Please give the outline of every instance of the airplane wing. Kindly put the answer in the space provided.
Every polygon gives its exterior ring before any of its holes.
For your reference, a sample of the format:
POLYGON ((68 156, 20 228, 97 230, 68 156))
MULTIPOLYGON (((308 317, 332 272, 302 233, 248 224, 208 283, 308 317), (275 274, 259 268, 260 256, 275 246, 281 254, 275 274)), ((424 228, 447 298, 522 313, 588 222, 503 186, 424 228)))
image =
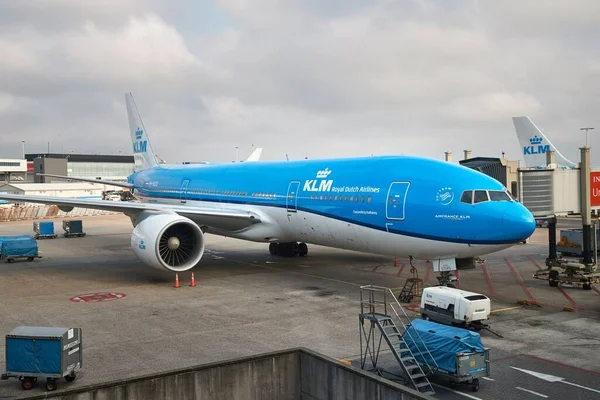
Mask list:
POLYGON ((0 200, 4 200, 23 203, 38 203, 57 206, 64 211, 69 211, 76 207, 104 210, 118 212, 131 216, 143 211, 154 211, 173 212, 191 219, 197 223, 224 230, 231 231, 236 231, 261 222, 260 216, 252 212, 240 210, 224 208, 210 208, 149 203, 131 202, 116 202, 104 200, 77 199, 73 198, 64 198, 49 196, 36 196, 20 195, 0 193, 0 200))
POLYGON ((101 180, 89 178, 75 177, 58 175, 50 174, 39 174, 38 172, 37 176, 45 176, 69 180, 86 182, 102 184, 110 185, 120 187, 129 188, 133 188, 135 185, 125 182, 121 182, 105 180, 101 180))

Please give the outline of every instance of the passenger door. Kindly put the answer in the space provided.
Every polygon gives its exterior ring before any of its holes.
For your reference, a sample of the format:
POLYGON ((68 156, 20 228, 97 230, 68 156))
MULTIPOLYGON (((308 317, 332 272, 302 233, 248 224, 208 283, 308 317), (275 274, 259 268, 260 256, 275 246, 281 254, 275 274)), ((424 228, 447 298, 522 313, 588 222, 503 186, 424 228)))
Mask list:
POLYGON ((406 201, 408 190, 410 186, 410 182, 392 182, 389 188, 386 203, 386 218, 389 220, 396 220, 400 221, 405 219, 406 215, 405 216, 406 201))
POLYGON ((185 204, 187 200, 187 192, 190 180, 185 179, 182 183, 180 191, 180 199, 181 203, 185 204))
POLYGON ((297 199, 300 182, 298 181, 293 181, 289 183, 286 200, 286 208, 288 212, 295 213, 297 212, 297 199))

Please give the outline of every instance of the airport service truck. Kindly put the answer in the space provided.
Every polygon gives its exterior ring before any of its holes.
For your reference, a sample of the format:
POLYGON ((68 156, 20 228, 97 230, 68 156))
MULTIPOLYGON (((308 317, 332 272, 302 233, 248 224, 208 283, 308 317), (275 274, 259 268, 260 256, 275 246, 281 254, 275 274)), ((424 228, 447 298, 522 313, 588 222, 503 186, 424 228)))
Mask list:
POLYGON ((472 327, 477 330, 481 329, 485 326, 484 322, 489 319, 491 311, 491 303, 489 298, 484 295, 444 286, 436 286, 423 289, 421 301, 420 310, 422 318, 426 320, 430 320, 449 325, 458 325, 468 327, 472 327))

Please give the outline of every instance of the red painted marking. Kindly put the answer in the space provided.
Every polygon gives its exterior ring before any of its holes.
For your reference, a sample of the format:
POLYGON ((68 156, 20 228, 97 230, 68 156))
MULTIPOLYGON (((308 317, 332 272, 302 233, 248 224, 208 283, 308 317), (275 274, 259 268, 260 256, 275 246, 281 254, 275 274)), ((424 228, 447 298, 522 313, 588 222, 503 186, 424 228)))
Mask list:
POLYGON ((536 360, 542 362, 553 364, 568 368, 582 372, 588 373, 600 376, 600 372, 592 371, 594 370, 589 370, 574 366, 560 362, 543 358, 536 356, 525 354, 519 354, 503 357, 498 359, 490 360, 493 362, 497 362, 516 358, 521 357, 525 357, 536 360))
POLYGON ((574 308, 580 309, 580 308, 577 304, 564 290, 564 289, 559 286, 558 285, 558 289, 565 297, 571 304, 574 308))
POLYGON ((484 275, 488 285, 489 290, 489 294, 490 296, 494 296, 494 289, 490 276, 488 272, 487 266, 485 264, 481 264, 484 275))
POLYGON ((403 263, 400 268, 398 272, 396 273, 396 277, 399 277, 403 271, 406 265, 407 264, 403 263))
POLYGON ((600 291, 594 286, 592 286, 592 291, 593 289, 596 293, 600 294, 600 291))
POLYGON ((381 266, 378 265, 374 267, 371 272, 376 272, 376 270, 381 266))
POLYGON ((126 297, 127 294, 121 293, 98 292, 100 293, 94 293, 84 294, 72 297, 69 300, 72 302, 102 302, 107 301, 118 300, 126 297))
POLYGON ((525 293, 528 297, 530 301, 535 301, 534 297, 531 294, 525 285, 522 279, 517 272, 510 262, 505 258, 503 259, 511 271, 516 280, 517 280, 525 293))
POLYGON ((425 281, 429 281, 431 270, 432 272, 432 265, 428 263, 427 262, 426 267, 425 281))
POLYGON ((528 256, 529 260, 535 265, 538 271, 544 269, 530 256, 528 256))

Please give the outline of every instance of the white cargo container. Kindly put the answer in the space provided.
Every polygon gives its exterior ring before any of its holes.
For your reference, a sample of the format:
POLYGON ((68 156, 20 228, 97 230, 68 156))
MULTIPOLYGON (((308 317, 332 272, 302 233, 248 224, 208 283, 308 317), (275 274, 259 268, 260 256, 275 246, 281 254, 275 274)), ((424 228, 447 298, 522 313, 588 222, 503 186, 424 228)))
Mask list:
POLYGON ((471 326, 478 330, 482 328, 485 321, 488 320, 491 312, 491 303, 489 298, 484 295, 444 286, 424 288, 421 300, 420 311, 423 319, 430 320, 449 325, 462 325, 467 327, 471 326))

